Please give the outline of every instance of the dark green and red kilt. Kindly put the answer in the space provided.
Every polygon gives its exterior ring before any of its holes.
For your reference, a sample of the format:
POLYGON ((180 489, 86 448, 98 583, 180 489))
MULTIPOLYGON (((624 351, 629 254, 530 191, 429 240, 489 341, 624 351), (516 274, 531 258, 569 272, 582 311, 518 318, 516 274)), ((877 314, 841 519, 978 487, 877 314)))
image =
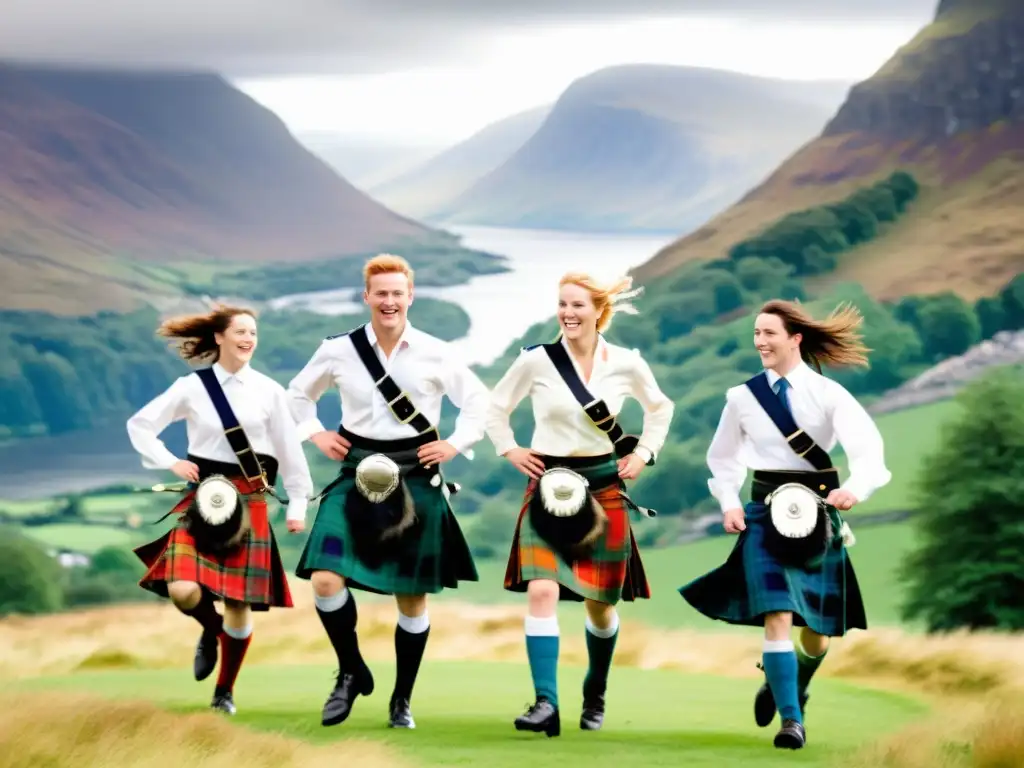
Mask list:
POLYGON ((607 514, 607 526, 587 558, 570 561, 560 554, 539 535, 530 520, 529 508, 539 481, 530 479, 527 484, 512 543, 504 581, 504 589, 514 592, 525 592, 529 581, 536 579, 554 580, 560 584, 560 600, 580 602, 585 598, 614 605, 621 600, 650 599, 651 590, 630 524, 629 510, 638 511, 635 505, 624 492, 624 485, 618 475, 617 462, 612 454, 589 457, 541 457, 546 469, 566 466, 587 479, 592 494, 607 514))
POLYGON ((479 581, 479 576, 472 555, 447 497, 440 485, 431 485, 433 470, 424 470, 417 457, 417 448, 438 438, 435 433, 399 440, 373 440, 339 429, 352 445, 336 477, 323 497, 296 570, 297 577, 308 579, 318 570, 333 572, 343 577, 349 587, 384 595, 412 595, 431 594, 458 587, 459 581, 479 581), (355 468, 361 460, 375 453, 385 454, 400 466, 403 481, 413 498, 417 522, 385 550, 364 544, 365 533, 355 536, 350 521, 357 507, 364 509, 366 504, 355 487, 355 468))
MULTIPOLYGON (((183 515, 195 493, 190 489, 171 511, 180 518, 173 528, 157 540, 136 548, 134 552, 149 568, 139 583, 141 587, 164 597, 168 597, 167 584, 176 581, 196 582, 218 599, 247 603, 255 611, 265 611, 272 607, 293 607, 293 602, 282 562, 268 517, 266 500, 258 495, 243 499, 248 506, 251 529, 237 547, 225 553, 198 552, 183 515)), ((200 468, 200 478, 219 473, 228 477, 243 494, 256 492, 260 486, 245 479, 238 466, 189 456, 200 468)), ((276 463, 271 457, 259 456, 272 487, 276 473, 276 463)))
MULTIPOLYGON (((765 527, 771 524, 768 508, 763 502, 767 494, 784 482, 799 482, 823 495, 838 487, 838 472, 755 472, 752 499, 745 507, 746 530, 742 531, 725 563, 677 590, 695 609, 710 618, 737 625, 763 626, 765 613, 792 612, 794 626, 805 626, 822 635, 839 638, 852 629, 868 629, 863 601, 854 569, 842 540, 837 536, 818 562, 803 567, 782 565, 765 548, 765 527)), ((830 508, 835 528, 839 517, 830 508)))

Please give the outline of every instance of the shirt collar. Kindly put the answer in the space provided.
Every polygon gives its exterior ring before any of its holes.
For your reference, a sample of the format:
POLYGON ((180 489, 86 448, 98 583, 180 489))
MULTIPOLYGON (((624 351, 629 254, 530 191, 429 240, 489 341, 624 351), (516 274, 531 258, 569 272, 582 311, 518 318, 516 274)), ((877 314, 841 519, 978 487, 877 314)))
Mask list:
POLYGON ((219 362, 215 362, 212 366, 219 382, 222 385, 229 380, 233 378, 243 383, 248 379, 251 369, 248 362, 234 374, 227 371, 219 362))
MULTIPOLYGON (((407 348, 410 343, 410 338, 416 333, 412 325, 407 318, 405 327, 400 337, 396 348, 407 348)), ((377 338, 371 322, 367 322, 365 326, 366 335, 368 340, 371 345, 377 345, 377 338)))
MULTIPOLYGON (((804 381, 811 370, 802 359, 795 368, 785 376, 791 387, 798 387, 802 381, 804 381)), ((775 385, 781 377, 777 372, 771 369, 766 369, 766 373, 769 384, 774 388, 775 385)))

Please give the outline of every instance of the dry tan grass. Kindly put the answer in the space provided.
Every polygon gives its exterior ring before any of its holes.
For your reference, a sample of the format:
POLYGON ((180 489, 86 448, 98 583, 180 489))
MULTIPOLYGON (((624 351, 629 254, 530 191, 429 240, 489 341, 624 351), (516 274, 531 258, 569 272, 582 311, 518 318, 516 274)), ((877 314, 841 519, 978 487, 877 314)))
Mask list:
MULTIPOLYGON (((922 638, 894 629, 877 629, 836 641, 819 675, 925 697, 937 707, 933 716, 850 755, 849 768, 1002 768, 1024 765, 1024 697, 1024 635, 981 633, 922 638)), ((0 743, 17 747, 1 750, 0 768, 45 765, 74 765, 90 765, 96 755, 111 754, 118 760, 102 764, 147 766, 142 735, 154 726, 186 737, 172 748, 180 751, 180 764, 193 764, 206 745, 217 743, 224 752, 206 753, 204 766, 320 764, 327 760, 358 759, 361 765, 397 765, 396 759, 376 745, 347 742, 327 750, 269 735, 243 744, 230 724, 209 715, 173 716, 134 704, 80 703, 61 694, 59 699, 35 694, 0 700, 0 706, 18 716, 0 724, 0 743), (32 728, 19 735, 18 724, 54 721, 53 711, 66 707, 72 723, 58 734, 32 735, 32 728), (244 758, 226 757, 241 748, 244 758), (120 722, 116 731, 103 723, 120 722)), ((52 616, 0 620, 0 680, 99 668, 156 668, 189 664, 196 636, 194 623, 166 604, 111 607, 52 616)), ((759 678, 760 632, 723 633, 660 629, 635 624, 625 615, 615 666, 668 669, 733 677, 759 678)), ((526 662, 523 640, 523 606, 482 606, 447 602, 430 604, 432 635, 426 656, 433 659, 526 662)), ((308 589, 295 584, 296 609, 258 615, 248 663, 334 663, 333 655, 314 611, 308 589)), ((394 607, 389 601, 360 601, 360 644, 369 659, 393 660, 394 607)), ((573 630, 568 617, 563 620, 561 659, 565 664, 585 664, 587 655, 582 632, 573 630)))
POLYGON ((55 768, 59 766, 118 768, 166 768, 170 766, 194 766, 198 768, 235 768, 241 765, 251 768, 311 768, 321 766, 354 765, 369 768, 404 768, 409 764, 388 747, 368 740, 348 739, 320 747, 279 735, 260 733, 235 726, 216 713, 175 715, 146 702, 112 701, 89 695, 20 693, 0 696, 0 745, 0 768, 55 768))
MULTIPOLYGON (((67 674, 81 669, 178 667, 191 661, 198 626, 166 603, 101 608, 42 617, 16 617, 0 620, 0 679, 67 674)), ((954 634, 942 637, 915 636, 895 629, 877 629, 836 641, 820 675, 915 692, 970 695, 1024 690, 1024 635, 954 634)), ((617 646, 616 665, 751 678, 761 675, 754 665, 761 653, 761 633, 673 630, 637 625, 623 612, 624 630, 617 646)), ((431 659, 526 662, 523 638, 524 605, 483 606, 444 601, 429 604, 432 632, 426 656, 431 659)), ((247 662, 281 664, 334 663, 334 656, 314 610, 308 584, 294 584, 296 608, 254 615, 254 639, 247 662)), ((369 659, 392 660, 395 608, 391 601, 362 599, 359 604, 360 647, 369 659)), ((583 634, 563 618, 561 657, 565 664, 586 664, 587 653, 583 634)))

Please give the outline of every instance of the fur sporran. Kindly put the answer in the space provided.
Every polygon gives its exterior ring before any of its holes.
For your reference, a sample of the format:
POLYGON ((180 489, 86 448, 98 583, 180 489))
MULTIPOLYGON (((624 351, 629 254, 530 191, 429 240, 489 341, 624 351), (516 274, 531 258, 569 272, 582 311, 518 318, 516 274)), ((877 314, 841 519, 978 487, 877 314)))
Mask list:
POLYGON ((806 567, 824 554, 833 541, 835 533, 828 507, 822 498, 804 485, 797 483, 785 483, 774 490, 764 499, 769 512, 764 541, 766 550, 781 563, 791 566, 806 567))
POLYGON ((413 496, 402 476, 399 466, 384 454, 372 454, 359 462, 354 471, 355 482, 346 499, 344 508, 356 553, 368 564, 379 563, 397 555, 405 537, 418 523, 413 496))
POLYGON ((606 528, 608 521, 607 514, 589 490, 589 483, 582 475, 563 467, 555 467, 544 472, 538 482, 528 508, 531 524, 538 535, 558 554, 568 562, 588 558, 606 528))
POLYGON ((206 478, 198 484, 190 504, 185 513, 187 529, 195 541, 197 550, 212 553, 224 553, 240 545, 251 529, 251 522, 248 507, 242 495, 231 481, 223 475, 215 474, 206 478))

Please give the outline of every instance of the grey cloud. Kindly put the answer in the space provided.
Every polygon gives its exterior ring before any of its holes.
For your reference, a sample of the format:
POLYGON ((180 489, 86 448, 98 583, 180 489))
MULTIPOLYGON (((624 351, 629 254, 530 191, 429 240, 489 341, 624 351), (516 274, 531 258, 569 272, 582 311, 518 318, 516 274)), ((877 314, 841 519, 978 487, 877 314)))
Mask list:
POLYGON ((236 78, 312 73, 365 74, 465 60, 487 45, 488 36, 516 29, 561 21, 620 20, 657 17, 708 16, 741 18, 753 21, 852 21, 924 24, 933 16, 936 0, 146 0, 31 0, 11 9, 12 0, 0 0, 0 57, 21 60, 219 70, 236 78))

